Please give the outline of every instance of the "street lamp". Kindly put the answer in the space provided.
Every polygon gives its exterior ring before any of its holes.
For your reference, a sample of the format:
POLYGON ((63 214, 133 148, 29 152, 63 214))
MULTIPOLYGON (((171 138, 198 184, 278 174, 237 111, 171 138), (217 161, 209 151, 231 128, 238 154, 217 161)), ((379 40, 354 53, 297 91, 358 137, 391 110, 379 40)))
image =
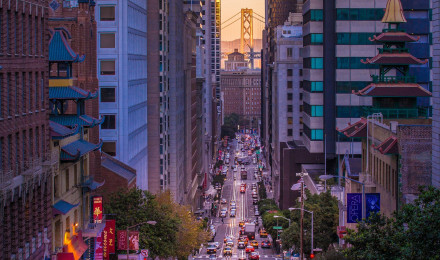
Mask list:
POLYGON ((276 215, 275 214, 274 218, 282 218, 288 220, 289 224, 289 226, 290 228, 291 220, 285 217, 276 215))
MULTIPOLYGON (((127 240, 129 237, 129 229, 145 224, 156 225, 157 222, 155 221, 146 221, 144 222, 143 222, 136 224, 132 226, 128 226, 127 229, 127 240)), ((129 260, 129 242, 128 240, 127 247, 127 260, 129 260)))
POLYGON ((321 178, 319 179, 326 180, 332 178, 344 178, 362 185, 362 218, 365 219, 366 219, 366 215, 365 190, 365 185, 364 183, 344 176, 323 175, 322 175, 318 177, 321 178))
POLYGON ((290 210, 288 211, 299 210, 305 211, 311 214, 312 218, 311 219, 311 254, 315 253, 314 252, 314 245, 313 247, 314 241, 314 213, 313 211, 309 211, 305 209, 297 208, 287 208, 290 210))

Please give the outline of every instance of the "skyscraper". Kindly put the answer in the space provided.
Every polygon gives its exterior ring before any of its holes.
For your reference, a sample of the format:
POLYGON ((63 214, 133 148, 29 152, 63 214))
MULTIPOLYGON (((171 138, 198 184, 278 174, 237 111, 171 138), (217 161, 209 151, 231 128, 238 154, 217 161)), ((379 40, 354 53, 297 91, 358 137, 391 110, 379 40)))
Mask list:
POLYGON ((440 38, 440 0, 432 0, 432 11, 433 17, 431 25, 432 25, 433 45, 433 52, 432 57, 433 61, 432 76, 432 92, 433 96, 432 99, 432 105, 433 113, 432 117, 433 121, 432 126, 433 126, 432 131, 433 132, 432 137, 432 161, 433 165, 432 181, 432 185, 440 189, 440 44, 439 46, 440 38))
MULTIPOLYGON (((137 186, 142 189, 148 189, 148 148, 147 99, 149 88, 147 89, 147 1, 110 1, 98 0, 95 10, 97 29, 97 57, 100 100, 99 105, 100 114, 105 116, 105 122, 101 125, 100 136, 104 141, 102 151, 133 167, 137 172, 137 186)), ((155 100, 154 95, 150 98, 155 100)), ((153 79, 158 80, 159 76, 153 79)))

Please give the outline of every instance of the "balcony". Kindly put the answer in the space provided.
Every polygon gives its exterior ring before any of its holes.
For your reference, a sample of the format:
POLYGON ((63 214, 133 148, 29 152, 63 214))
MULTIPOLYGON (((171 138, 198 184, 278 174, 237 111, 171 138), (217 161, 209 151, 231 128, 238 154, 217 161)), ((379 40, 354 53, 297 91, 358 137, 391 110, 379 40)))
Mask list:
POLYGON ((414 76, 387 76, 371 75, 373 83, 416 83, 416 77, 414 76))
POLYGON ((386 119, 401 119, 422 118, 427 118, 428 116, 428 108, 423 107, 411 108, 383 108, 363 107, 363 113, 365 117, 374 113, 382 113, 383 117, 386 119))

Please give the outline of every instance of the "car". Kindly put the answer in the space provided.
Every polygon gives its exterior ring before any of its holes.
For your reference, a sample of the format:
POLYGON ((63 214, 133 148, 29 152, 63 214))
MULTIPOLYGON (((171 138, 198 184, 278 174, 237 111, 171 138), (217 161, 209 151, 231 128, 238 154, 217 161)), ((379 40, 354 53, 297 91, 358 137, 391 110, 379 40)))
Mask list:
POLYGON ((216 254, 210 254, 209 257, 209 259, 213 260, 216 259, 217 259, 217 258, 216 254))
POLYGON ((227 247, 225 248, 224 248, 223 252, 223 256, 232 256, 232 249, 231 247, 227 247))
POLYGON ((227 212, 225 211, 221 211, 220 216, 222 218, 226 218, 227 216, 227 212))
POLYGON ((239 257, 238 260, 247 260, 246 256, 243 251, 242 253, 239 257))
POLYGON ((253 199, 253 204, 256 205, 258 204, 258 199, 254 198, 256 199, 253 199))
POLYGON ((229 239, 226 241, 226 247, 233 247, 234 243, 232 239, 233 238, 229 239))
POLYGON ((255 199, 259 198, 258 197, 258 195, 256 194, 252 194, 252 198, 255 199))
POLYGON ((250 256, 249 257, 250 259, 255 260, 259 260, 260 256, 259 258, 259 253, 257 252, 251 252, 250 256))
POLYGON ((235 201, 231 201, 230 204, 231 208, 235 208, 236 206, 236 202, 235 201))
POLYGON ((208 244, 207 250, 207 254, 216 254, 217 250, 216 246, 212 244, 210 244, 209 246, 208 244))
POLYGON ((257 216, 259 216, 260 215, 259 211, 255 211, 254 215, 257 216))
POLYGON ((221 204, 227 204, 227 200, 224 198, 221 199, 221 204))
POLYGON ((245 242, 241 241, 239 242, 238 243, 237 248, 240 249, 245 249, 246 245, 245 246, 245 242))
POLYGON ((235 210, 231 210, 230 215, 230 217, 235 217, 236 215, 236 211, 235 210))
POLYGON ((268 234, 266 230, 264 229, 260 229, 260 232, 259 233, 261 238, 267 238, 268 234))
POLYGON ((240 189, 240 193, 245 193, 246 192, 246 188, 243 186, 241 186, 240 189))
POLYGON ((250 253, 255 251, 254 247, 249 245, 250 246, 247 246, 245 250, 247 252, 245 253, 250 253))
POLYGON ((250 245, 254 247, 254 248, 258 248, 258 242, 256 240, 252 240, 250 243, 250 245))
POLYGON ((265 240, 261 242, 261 248, 271 248, 271 244, 269 240, 265 240))

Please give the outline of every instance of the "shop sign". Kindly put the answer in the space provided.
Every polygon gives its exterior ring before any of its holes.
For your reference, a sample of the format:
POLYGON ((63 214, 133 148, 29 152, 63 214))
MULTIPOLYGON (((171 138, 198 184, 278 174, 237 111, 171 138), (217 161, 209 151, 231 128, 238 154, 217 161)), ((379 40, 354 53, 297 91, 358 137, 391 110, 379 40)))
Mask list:
POLYGON ((93 215, 94 223, 100 223, 102 222, 103 212, 102 197, 98 196, 93 198, 93 215))

